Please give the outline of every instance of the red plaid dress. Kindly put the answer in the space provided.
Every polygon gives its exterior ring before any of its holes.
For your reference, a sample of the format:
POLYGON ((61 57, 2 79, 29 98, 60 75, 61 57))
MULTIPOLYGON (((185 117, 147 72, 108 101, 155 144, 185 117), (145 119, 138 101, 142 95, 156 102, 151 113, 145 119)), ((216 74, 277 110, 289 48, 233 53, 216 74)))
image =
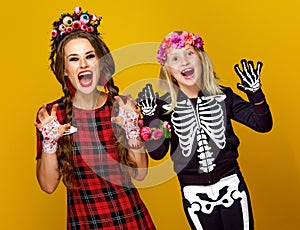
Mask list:
MULTIPOLYGON (((72 134, 73 152, 72 164, 73 164, 75 176, 74 184, 80 187, 77 189, 67 191, 68 216, 67 225, 67 229, 77 230, 100 229, 105 229, 109 230, 122 229, 138 230, 142 229, 149 230, 155 228, 147 209, 140 197, 137 190, 132 183, 129 174, 123 169, 118 160, 116 141, 111 121, 112 101, 108 98, 107 102, 101 108, 94 110, 82 110, 77 108, 73 108, 72 125, 78 128, 78 132, 72 134)), ((40 158, 42 150, 42 138, 41 133, 37 130, 37 158, 40 158)), ((63 124, 65 114, 62 105, 58 107, 57 114, 58 121, 63 124)), ((46 106, 50 109, 54 103, 63 104, 61 99, 46 106)))

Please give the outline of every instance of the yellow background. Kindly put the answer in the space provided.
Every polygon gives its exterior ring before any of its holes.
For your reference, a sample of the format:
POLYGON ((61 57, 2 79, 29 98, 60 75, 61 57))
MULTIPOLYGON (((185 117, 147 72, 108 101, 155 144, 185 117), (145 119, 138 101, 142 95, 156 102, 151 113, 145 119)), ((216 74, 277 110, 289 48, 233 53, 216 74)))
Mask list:
MULTIPOLYGON (((65 189, 62 183, 53 195, 47 195, 40 190, 35 177, 35 130, 33 123, 37 109, 41 104, 55 99, 61 95, 61 88, 48 68, 49 41, 52 22, 57 19, 61 12, 71 12, 76 5, 81 5, 83 9, 103 16, 102 31, 104 39, 112 51, 141 42, 160 42, 167 33, 173 30, 188 30, 201 35, 205 42, 205 48, 213 61, 217 74, 223 78, 223 84, 230 86, 237 92, 236 86, 238 79, 233 70, 233 65, 243 58, 263 61, 262 84, 273 114, 274 122, 274 129, 269 134, 260 134, 235 123, 235 129, 241 141, 239 161, 251 194, 257 230, 286 230, 299 229, 300 186, 299 121, 299 52, 300 20, 299 16, 300 2, 296 0, 251 0, 210 0, 170 1, 154 0, 150 1, 134 0, 121 1, 99 0, 74 1, 58 0, 39 1, 35 0, 19 1, 6 1, 1 3, 1 98, 1 136, 0 141, 1 151, 0 230, 56 230, 65 229, 66 211, 65 189)), ((182 230, 188 228, 182 209, 178 183, 175 177, 161 184, 140 189, 140 193, 151 214, 158 230, 182 230)), ((116 82, 122 89, 130 86, 130 82, 157 76, 159 66, 153 63, 121 71, 116 78, 116 82)), ((151 161, 150 165, 157 164, 151 161)))

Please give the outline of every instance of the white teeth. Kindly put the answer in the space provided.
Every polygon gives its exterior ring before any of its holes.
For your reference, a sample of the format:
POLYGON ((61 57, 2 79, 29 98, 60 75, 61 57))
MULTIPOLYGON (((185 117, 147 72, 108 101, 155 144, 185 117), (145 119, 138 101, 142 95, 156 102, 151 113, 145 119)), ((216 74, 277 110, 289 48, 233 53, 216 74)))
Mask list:
POLYGON ((193 69, 189 68, 191 69, 186 69, 181 72, 184 73, 184 74, 191 71, 193 69))
POLYGON ((84 73, 82 73, 78 76, 90 75, 92 73, 86 72, 84 73))

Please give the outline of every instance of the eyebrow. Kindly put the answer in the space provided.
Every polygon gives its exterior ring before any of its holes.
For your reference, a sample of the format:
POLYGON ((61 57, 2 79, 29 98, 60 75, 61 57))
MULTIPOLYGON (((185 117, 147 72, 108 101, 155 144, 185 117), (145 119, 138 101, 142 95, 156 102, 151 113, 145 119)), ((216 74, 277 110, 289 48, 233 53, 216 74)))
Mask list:
MULTIPOLYGON (((89 51, 83 54, 86 55, 87 55, 91 53, 96 53, 94 52, 96 51, 93 50, 89 51)), ((73 56, 77 56, 80 54, 71 54, 67 55, 67 57, 73 56)))

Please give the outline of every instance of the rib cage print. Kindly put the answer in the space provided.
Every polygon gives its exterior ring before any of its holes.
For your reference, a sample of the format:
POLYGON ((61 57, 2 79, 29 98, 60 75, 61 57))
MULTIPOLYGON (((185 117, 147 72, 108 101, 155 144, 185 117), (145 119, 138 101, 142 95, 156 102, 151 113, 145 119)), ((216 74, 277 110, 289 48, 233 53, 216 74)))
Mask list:
POLYGON ((182 155, 185 157, 189 157, 192 152, 192 148, 194 140, 197 140, 197 152, 199 160, 199 172, 209 172, 213 170, 215 166, 214 162, 217 156, 219 151, 215 152, 211 151, 212 147, 210 146, 208 137, 212 140, 219 149, 223 149, 226 143, 225 138, 224 115, 220 102, 224 101, 226 97, 225 95, 218 95, 214 96, 206 96, 198 97, 195 109, 190 100, 186 99, 178 101, 173 113, 172 112, 171 120, 173 125, 174 131, 179 137, 179 144, 182 150, 182 155))

